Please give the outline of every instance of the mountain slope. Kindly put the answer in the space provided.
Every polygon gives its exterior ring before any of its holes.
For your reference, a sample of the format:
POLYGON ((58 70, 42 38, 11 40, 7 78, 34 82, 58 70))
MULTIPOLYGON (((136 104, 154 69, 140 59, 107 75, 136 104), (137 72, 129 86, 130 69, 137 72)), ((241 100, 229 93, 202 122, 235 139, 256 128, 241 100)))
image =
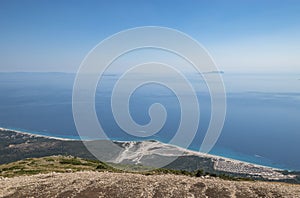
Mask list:
POLYGON ((163 167, 169 169, 189 171, 195 171, 201 169, 205 172, 219 175, 224 174, 236 177, 242 177, 262 180, 283 181, 293 183, 300 183, 300 172, 290 172, 256 165, 226 158, 195 152, 159 142, 155 141, 129 142, 112 142, 107 140, 91 141, 85 141, 84 143, 80 141, 70 140, 34 135, 0 128, 0 164, 3 164, 29 158, 57 155, 70 155, 92 160, 96 159, 86 148, 84 144, 88 145, 96 151, 97 155, 101 161, 114 163, 110 165, 122 170, 119 164, 124 165, 124 164, 151 167, 163 167))
POLYGON ((287 184, 283 183, 259 182, 247 182, 222 180, 217 178, 207 178, 182 176, 166 174, 164 175, 153 175, 147 176, 139 174, 125 173, 97 172, 90 172, 62 173, 56 173, 42 174, 30 176, 25 176, 10 178, 0 178, 0 196, 3 197, 89 197, 211 197, 215 198, 220 197, 224 198, 229 197, 245 197, 249 198, 253 197, 287 197, 296 198, 300 197, 300 185, 287 184))

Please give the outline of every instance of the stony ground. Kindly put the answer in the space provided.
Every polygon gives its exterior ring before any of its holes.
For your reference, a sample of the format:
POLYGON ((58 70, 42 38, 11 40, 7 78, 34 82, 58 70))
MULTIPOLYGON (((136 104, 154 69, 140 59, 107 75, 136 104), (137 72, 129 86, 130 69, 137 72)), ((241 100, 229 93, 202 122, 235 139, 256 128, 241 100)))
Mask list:
POLYGON ((247 198, 256 197, 288 197, 295 198, 300 197, 300 185, 296 185, 280 183, 262 182, 255 182, 233 181, 223 180, 216 178, 201 178, 173 175, 151 175, 147 176, 139 174, 100 172, 84 171, 86 172, 66 173, 56 173, 42 174, 30 176, 24 176, 9 178, 0 178, 0 196, 3 197, 89 197, 177 197, 217 197, 223 198, 230 197, 243 197, 247 198))

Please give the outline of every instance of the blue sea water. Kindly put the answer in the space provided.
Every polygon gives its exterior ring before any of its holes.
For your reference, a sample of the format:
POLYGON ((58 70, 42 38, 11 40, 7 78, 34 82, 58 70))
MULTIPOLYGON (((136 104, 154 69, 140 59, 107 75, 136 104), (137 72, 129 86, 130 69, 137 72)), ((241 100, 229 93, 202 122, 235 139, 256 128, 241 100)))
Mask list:
MULTIPOLYGON (((252 74, 224 73, 223 77, 227 93, 227 114, 223 130, 217 143, 210 153, 263 165, 294 170, 300 170, 300 159, 299 155, 300 145, 300 74, 252 74)), ((67 73, 0 73, 0 127, 15 129, 52 136, 77 139, 78 137, 72 114, 72 91, 75 74, 67 73)), ((165 106, 168 116, 164 127, 156 134, 148 138, 168 143, 178 128, 180 117, 180 107, 174 92, 160 85, 154 84, 148 84, 136 90, 130 100, 130 111, 133 118, 138 124, 147 124, 150 120, 148 109, 151 104, 159 102, 165 106)), ((118 126, 113 117, 110 107, 111 90, 119 75, 106 75, 98 86, 95 99, 96 103, 96 109, 99 121, 110 138, 117 140, 142 140, 126 133, 118 126)), ((197 96, 199 100, 201 116, 198 132, 189 148, 198 151, 208 126, 210 117, 210 96, 203 80, 198 75, 189 75, 189 80, 196 86, 197 96)))

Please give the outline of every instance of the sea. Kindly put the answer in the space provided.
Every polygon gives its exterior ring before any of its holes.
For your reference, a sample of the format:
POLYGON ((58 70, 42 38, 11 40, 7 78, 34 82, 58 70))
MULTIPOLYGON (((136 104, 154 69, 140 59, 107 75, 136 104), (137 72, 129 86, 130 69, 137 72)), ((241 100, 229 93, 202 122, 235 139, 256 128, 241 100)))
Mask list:
MULTIPOLYGON (((216 155, 272 167, 290 170, 300 170, 300 73, 229 73, 220 73, 223 79, 227 98, 227 107, 225 121, 220 137, 210 153, 216 155)), ((74 122, 72 110, 72 96, 73 86, 76 75, 75 73, 44 72, 1 72, 0 77, 0 127, 18 130, 35 134, 39 134, 56 137, 80 139, 74 122)), ((149 83, 140 87, 131 95, 129 103, 130 114, 135 122, 141 125, 146 125, 150 120, 148 109, 153 103, 160 103, 165 107, 167 114, 166 122, 159 132, 149 137, 136 137, 125 132, 114 119, 111 107, 111 90, 121 75, 115 74, 108 74, 103 76, 98 84, 95 99, 95 107, 99 122, 110 139, 126 141, 152 139, 168 143, 175 134, 180 122, 181 114, 180 106, 175 93, 161 84, 149 83)), ((210 122, 211 110, 211 101, 209 91, 201 75, 197 74, 188 74, 187 78, 195 88, 199 106, 200 115, 198 131, 188 148, 198 152, 210 122)), ((142 75, 135 78, 143 78, 142 75)), ((217 75, 213 73, 208 75, 217 75)))

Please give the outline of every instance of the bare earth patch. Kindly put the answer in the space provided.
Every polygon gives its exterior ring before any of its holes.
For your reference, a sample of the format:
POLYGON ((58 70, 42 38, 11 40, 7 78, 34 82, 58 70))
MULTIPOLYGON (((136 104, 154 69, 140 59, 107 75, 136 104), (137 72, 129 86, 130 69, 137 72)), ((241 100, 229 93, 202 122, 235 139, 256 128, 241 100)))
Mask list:
POLYGON ((300 185, 295 185, 282 183, 262 182, 229 181, 216 178, 199 178, 165 174, 167 175, 153 175, 147 176, 139 174, 102 172, 84 171, 86 172, 66 173, 56 173, 42 174, 30 176, 24 176, 9 178, 0 178, 0 196, 3 197, 220 197, 224 198, 229 197, 243 197, 247 198, 256 197, 290 197, 295 198, 300 197, 300 185))

